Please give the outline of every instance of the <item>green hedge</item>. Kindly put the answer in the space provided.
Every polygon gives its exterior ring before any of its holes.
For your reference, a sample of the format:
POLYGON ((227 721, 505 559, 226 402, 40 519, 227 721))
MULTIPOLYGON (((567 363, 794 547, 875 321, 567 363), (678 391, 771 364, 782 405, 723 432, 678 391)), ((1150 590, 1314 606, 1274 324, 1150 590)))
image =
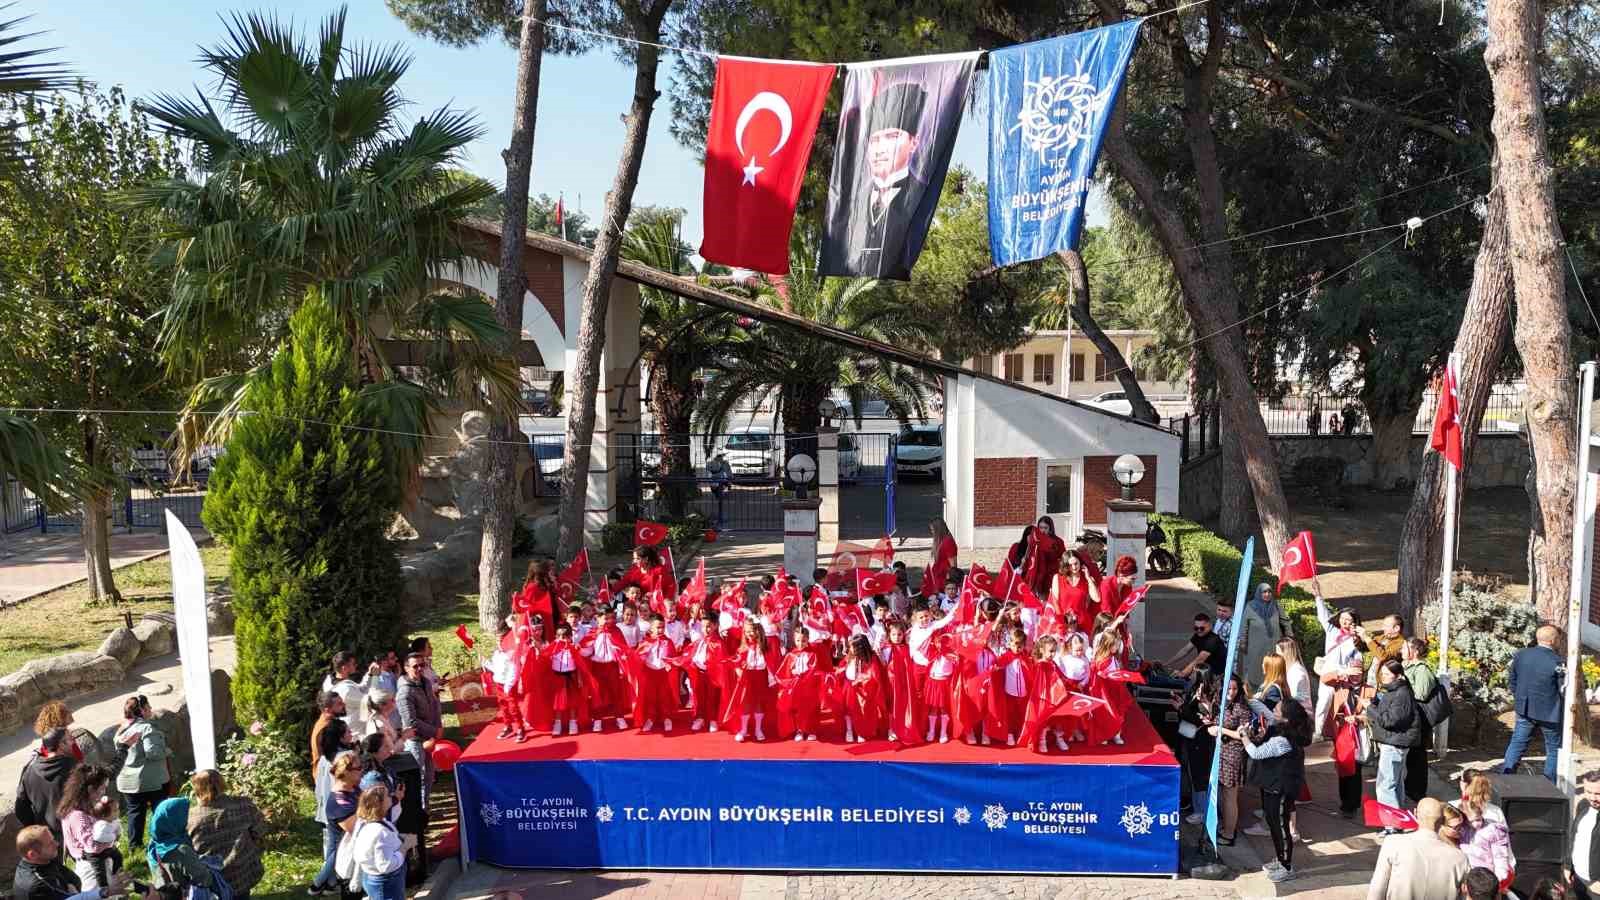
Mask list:
MULTIPOLYGON (((1242 551, 1197 523, 1174 515, 1156 514, 1152 518, 1164 531, 1185 575, 1205 589, 1217 595, 1232 597, 1236 591, 1242 551)), ((1324 640, 1324 624, 1317 619, 1314 598, 1306 590, 1290 585, 1279 594, 1280 603, 1289 619, 1308 666, 1322 651, 1324 640)), ((1255 565, 1249 581, 1250 586, 1263 582, 1276 583, 1276 575, 1264 566, 1255 565)), ((1256 562, 1265 559, 1265 554, 1257 553, 1256 562)))

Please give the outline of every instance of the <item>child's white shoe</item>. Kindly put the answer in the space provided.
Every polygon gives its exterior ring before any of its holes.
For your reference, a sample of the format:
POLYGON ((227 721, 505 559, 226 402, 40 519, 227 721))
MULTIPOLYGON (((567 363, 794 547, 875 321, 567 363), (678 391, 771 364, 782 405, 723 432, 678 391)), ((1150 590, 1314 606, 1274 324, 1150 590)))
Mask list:
POLYGON ((866 743, 866 737, 858 735, 855 739, 857 743, 866 743))
POLYGON ((640 733, 650 733, 654 728, 654 724, 653 720, 646 720, 640 728, 640 733))
POLYGON ((939 739, 939 743, 943 744, 949 742, 949 737, 947 733, 941 733, 939 739))
POLYGON ((765 737, 763 731, 759 726, 757 726, 754 733, 754 739, 758 742, 765 742, 765 737))
POLYGON ((991 739, 986 733, 981 736, 981 746, 991 746, 991 739))
POLYGON ((888 740, 892 742, 897 742, 898 740, 897 734, 891 729, 888 736, 888 740))
POLYGON ((793 739, 796 742, 800 742, 804 741, 805 737, 803 733, 797 732, 796 733, 793 739))
POLYGON ((976 736, 969 734, 965 737, 965 742, 969 745, 976 745, 978 742, 976 736))
POLYGON ((1014 747, 1016 744, 1016 739, 1015 735, 1008 734, 1007 739, 1007 747, 1014 747))
POLYGON ((1120 746, 1124 745, 1124 740, 1120 734, 1115 736, 1111 739, 1111 743, 1115 745, 1120 746))
POLYGON ((552 731, 552 736, 560 736, 562 733, 562 722, 558 720, 553 722, 552 731))
POLYGON ((577 720, 569 720, 568 725, 568 733, 575 736, 578 732, 578 725, 577 720))
POLYGON ((806 737, 806 741, 814 742, 818 739, 815 733, 809 733, 806 737))
POLYGON ((1038 752, 1042 754, 1048 753, 1048 742, 1046 738, 1040 738, 1038 746, 1038 752))
POLYGON ((663 721, 663 731, 669 733, 673 730, 673 724, 670 718, 663 721))
POLYGON ((592 732, 599 733, 603 731, 603 721, 597 720, 593 723, 592 732))
POLYGON ((699 732, 704 727, 705 723, 703 719, 696 719, 691 722, 690 730, 693 732, 699 732))
POLYGON ((627 720, 619 716, 616 720, 616 725, 619 730, 625 730, 628 726, 627 720))
POLYGON ((744 742, 746 739, 746 734, 742 731, 736 734, 734 738, 736 742, 744 742))
POLYGON ((708 725, 708 733, 715 733, 719 731, 719 726, 715 721, 711 721, 708 725))

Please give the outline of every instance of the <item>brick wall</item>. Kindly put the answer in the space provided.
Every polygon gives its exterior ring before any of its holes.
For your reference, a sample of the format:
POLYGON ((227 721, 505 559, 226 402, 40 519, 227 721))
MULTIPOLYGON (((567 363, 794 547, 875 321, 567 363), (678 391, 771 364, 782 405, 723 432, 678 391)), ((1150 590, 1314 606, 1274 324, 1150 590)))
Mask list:
MULTIPOLYGON (((1117 456, 1089 456, 1084 458, 1083 521, 1087 523, 1103 522, 1107 501, 1120 497, 1120 485, 1114 477, 1112 468, 1117 456)), ((1139 455, 1145 467, 1145 474, 1142 480, 1134 486, 1135 499, 1155 503, 1157 484, 1157 457, 1153 455, 1139 455)))
POLYGON ((1034 522, 1038 513, 1038 459, 1034 457, 1016 458, 978 458, 974 460, 974 523, 975 527, 1025 526, 1034 522))
MULTIPOLYGON (((524 266, 528 288, 540 301, 561 333, 566 335, 562 258, 556 254, 530 247, 524 247, 524 266)), ((469 229, 463 233, 463 245, 469 256, 494 265, 499 265, 499 240, 469 229)), ((565 363, 561 360, 544 360, 546 367, 559 370, 565 363)))

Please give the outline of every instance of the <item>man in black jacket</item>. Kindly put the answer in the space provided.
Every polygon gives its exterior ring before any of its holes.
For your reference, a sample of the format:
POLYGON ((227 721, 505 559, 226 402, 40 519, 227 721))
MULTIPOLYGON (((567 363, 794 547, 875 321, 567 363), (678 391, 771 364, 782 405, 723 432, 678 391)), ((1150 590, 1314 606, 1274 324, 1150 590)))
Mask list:
POLYGON ((1561 744, 1563 689, 1565 662, 1555 650, 1560 636, 1556 626, 1545 624, 1536 630, 1536 646, 1523 649, 1514 656, 1509 671, 1509 685, 1514 697, 1515 726, 1506 750, 1503 773, 1514 774, 1536 728, 1542 733, 1546 752, 1544 776, 1552 782, 1556 781, 1557 763, 1561 744))
MULTIPOLYGON (((1421 726, 1412 689, 1404 674, 1403 665, 1399 659, 1390 659, 1379 666, 1380 687, 1361 718, 1367 723, 1379 752, 1376 789, 1378 803, 1399 809, 1404 807, 1400 791, 1405 778, 1405 760, 1409 749, 1421 742, 1421 726)), ((1384 834, 1394 833, 1394 829, 1384 828, 1384 834)))
MULTIPOLYGON (((127 871, 120 871, 112 876, 108 886, 82 891, 80 879, 63 865, 59 858, 59 844, 47 828, 37 825, 23 828, 17 835, 16 844, 19 860, 14 876, 12 900, 100 900, 125 894, 133 879, 127 871)), ((145 894, 145 900, 156 900, 158 894, 152 889, 145 894)))
POLYGON ((15 814, 22 826, 37 825, 46 826, 59 843, 62 834, 57 809, 66 781, 77 762, 71 752, 66 729, 56 727, 42 737, 38 753, 24 767, 18 784, 15 814))

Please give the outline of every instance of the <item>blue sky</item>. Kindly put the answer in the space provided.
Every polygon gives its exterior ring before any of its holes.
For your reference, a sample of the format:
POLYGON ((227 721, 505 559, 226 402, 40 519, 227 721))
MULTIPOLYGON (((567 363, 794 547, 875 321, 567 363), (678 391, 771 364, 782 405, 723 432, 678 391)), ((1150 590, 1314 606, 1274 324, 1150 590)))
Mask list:
MULTIPOLYGON (((330 0, 284 0, 241 4, 178 0, 145 0, 89 6, 57 0, 18 0, 7 15, 31 15, 30 29, 50 32, 40 40, 62 49, 55 55, 104 88, 119 85, 135 98, 211 87, 195 60, 198 46, 218 44, 226 33, 221 16, 233 11, 269 10, 313 32, 318 21, 338 5, 330 0)), ((531 192, 565 195, 569 204, 597 219, 614 173, 623 133, 621 118, 631 99, 632 71, 604 50, 576 58, 545 57, 531 192)), ((401 44, 414 58, 400 89, 419 114, 446 105, 474 111, 487 134, 472 145, 465 167, 499 185, 504 181, 504 167, 499 155, 509 136, 515 55, 498 37, 467 49, 449 48, 410 33, 378 0, 349 0, 347 34, 364 43, 401 44)), ((697 247, 701 233, 702 168, 692 153, 678 144, 667 129, 671 112, 663 97, 655 111, 635 203, 685 208, 684 239, 697 247)), ((953 161, 983 176, 986 169, 985 123, 969 115, 964 121, 953 161)), ((1090 203, 1091 223, 1101 219, 1098 202, 1090 203)), ((660 89, 668 87, 664 69, 660 89)))

